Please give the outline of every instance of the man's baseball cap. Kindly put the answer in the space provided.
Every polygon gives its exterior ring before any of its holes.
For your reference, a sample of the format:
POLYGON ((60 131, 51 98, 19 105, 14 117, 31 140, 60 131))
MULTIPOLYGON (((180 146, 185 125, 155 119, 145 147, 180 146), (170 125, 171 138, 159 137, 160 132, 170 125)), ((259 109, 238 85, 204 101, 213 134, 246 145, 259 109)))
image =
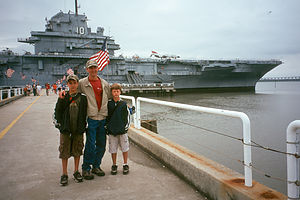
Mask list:
POLYGON ((88 68, 94 66, 98 67, 98 65, 96 61, 94 60, 88 60, 86 64, 86 68, 88 68))
POLYGON ((76 75, 72 74, 70 75, 68 75, 66 79, 66 82, 69 82, 69 80, 74 80, 78 82, 79 80, 79 79, 76 75))

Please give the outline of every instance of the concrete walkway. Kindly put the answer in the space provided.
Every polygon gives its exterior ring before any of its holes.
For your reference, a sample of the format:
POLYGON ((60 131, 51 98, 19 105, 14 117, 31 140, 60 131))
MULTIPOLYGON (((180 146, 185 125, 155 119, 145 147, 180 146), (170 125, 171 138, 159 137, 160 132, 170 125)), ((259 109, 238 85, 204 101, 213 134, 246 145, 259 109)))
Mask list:
MULTIPOLYGON (((106 172, 106 176, 102 177, 97 177, 93 180, 80 183, 75 183, 72 178, 73 170, 73 159, 69 159, 69 185, 64 187, 59 185, 59 181, 61 173, 61 162, 58 157, 59 131, 52 125, 52 116, 57 98, 53 93, 49 96, 32 97, 34 96, 25 97, 4 106, 0 107, 0 200, 19 199, 25 200, 61 199, 95 199, 99 200, 106 199, 141 199, 145 200, 162 199, 207 199, 199 194, 196 190, 176 176, 166 168, 156 161, 152 159, 132 144, 130 148, 129 159, 130 173, 126 176, 120 171, 116 176, 110 175, 111 160, 110 155, 107 150, 103 160, 102 169, 106 172)), ((121 153, 119 153, 118 161, 120 167, 122 163, 121 153)))

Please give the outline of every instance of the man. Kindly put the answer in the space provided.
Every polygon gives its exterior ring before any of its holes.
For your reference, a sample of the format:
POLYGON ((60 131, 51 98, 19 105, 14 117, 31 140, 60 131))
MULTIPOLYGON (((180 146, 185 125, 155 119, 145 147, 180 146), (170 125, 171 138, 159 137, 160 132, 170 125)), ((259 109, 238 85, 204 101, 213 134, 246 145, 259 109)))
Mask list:
POLYGON ((51 84, 47 83, 45 84, 46 94, 48 97, 49 95, 50 85, 51 84))
MULTIPOLYGON (((97 75, 98 71, 98 67, 97 62, 93 60, 89 60, 86 64, 86 69, 89 75, 79 81, 78 91, 86 95, 88 100, 87 115, 88 128, 86 134, 86 141, 83 159, 82 170, 82 175, 86 180, 90 180, 95 177, 90 173, 93 173, 99 176, 104 176, 105 174, 103 170, 100 167, 103 156, 105 152, 106 144, 106 135, 104 127, 107 114, 107 103, 109 98, 111 98, 110 88, 108 82, 101 78, 97 75)), ((63 94, 64 92, 60 93, 63 94)))
POLYGON ((81 79, 79 83, 78 91, 86 94, 88 101, 87 116, 88 114, 88 129, 86 135, 86 142, 85 147, 82 167, 83 173, 83 177, 88 180, 95 178, 89 171, 99 176, 104 176, 105 174, 100 167, 103 156, 105 152, 106 144, 106 135, 104 127, 105 125, 105 120, 108 113, 107 106, 108 100, 111 96, 109 84, 105 80, 101 78, 97 75, 98 71, 98 67, 97 62, 93 60, 89 60, 86 64, 86 69, 89 74, 88 77, 81 79), (91 166, 93 167, 91 171, 91 166))

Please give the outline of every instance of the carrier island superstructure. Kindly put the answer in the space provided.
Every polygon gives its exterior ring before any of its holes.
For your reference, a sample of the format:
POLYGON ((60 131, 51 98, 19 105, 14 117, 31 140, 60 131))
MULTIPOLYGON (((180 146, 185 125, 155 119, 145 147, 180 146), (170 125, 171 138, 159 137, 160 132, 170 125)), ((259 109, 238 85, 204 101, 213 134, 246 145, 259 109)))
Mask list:
POLYGON ((110 64, 98 74, 111 83, 116 82, 128 85, 135 85, 168 84, 173 86, 176 90, 185 89, 229 89, 254 90, 256 82, 266 73, 282 63, 281 61, 275 60, 189 60, 174 58, 141 58, 137 57, 129 58, 125 58, 122 56, 115 56, 115 51, 120 50, 120 45, 115 43, 115 40, 111 37, 104 35, 104 28, 98 27, 96 32, 92 32, 87 23, 88 20, 86 14, 78 14, 77 9, 75 13, 70 11, 67 13, 60 11, 50 19, 46 19, 45 31, 32 31, 30 37, 26 38, 18 38, 18 42, 28 43, 34 45, 35 54, 27 53, 23 55, 16 54, 9 50, 3 50, 0 54, 0 86, 22 86, 31 83, 32 78, 36 80, 42 85, 46 83, 53 83, 67 75, 67 70, 71 69, 81 78, 87 75, 85 68, 85 64, 89 57, 99 51, 103 44, 105 38, 107 38, 110 64), (15 71, 9 79, 6 75, 7 68, 15 71))

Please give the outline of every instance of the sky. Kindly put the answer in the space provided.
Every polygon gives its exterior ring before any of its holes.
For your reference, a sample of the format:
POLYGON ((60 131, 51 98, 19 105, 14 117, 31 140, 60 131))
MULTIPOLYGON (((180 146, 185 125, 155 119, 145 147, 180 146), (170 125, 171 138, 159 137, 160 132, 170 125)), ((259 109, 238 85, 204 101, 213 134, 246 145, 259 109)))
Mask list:
MULTIPOLYGON (((300 0, 125 0, 113 0, 109 1, 99 0, 78 0, 80 14, 86 14, 89 20, 88 25, 94 33, 98 27, 104 27, 104 34, 114 37, 116 43, 120 45, 121 49, 116 51, 116 55, 130 56, 137 55, 141 57, 149 57, 152 50, 162 54, 178 55, 183 59, 251 59, 266 60, 275 59, 283 61, 283 64, 269 72, 265 77, 278 76, 300 76, 300 0)), ((26 0, 16 0, 8 1, 0 0, 0 49, 9 48, 16 52, 33 51, 33 47, 27 44, 17 42, 17 38, 26 38, 30 36, 30 31, 45 31, 45 16, 49 19, 61 10, 66 12, 75 10, 75 0, 26 0)))

